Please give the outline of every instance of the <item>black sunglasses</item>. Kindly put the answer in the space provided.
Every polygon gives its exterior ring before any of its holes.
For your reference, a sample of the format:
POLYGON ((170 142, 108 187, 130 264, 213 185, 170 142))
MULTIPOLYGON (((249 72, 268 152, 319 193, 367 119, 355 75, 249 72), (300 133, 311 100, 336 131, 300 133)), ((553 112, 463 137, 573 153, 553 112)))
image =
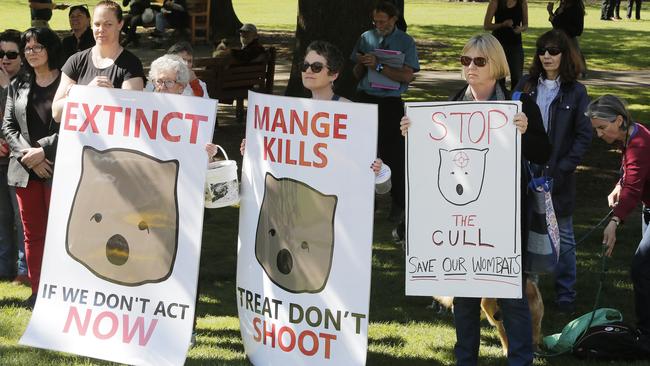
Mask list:
POLYGON ((467 56, 460 56, 460 61, 463 66, 469 66, 472 62, 478 67, 482 67, 486 65, 488 61, 487 62, 487 58, 483 57, 474 57, 474 58, 467 56))
POLYGON ((15 51, 7 51, 7 52, 0 50, 0 59, 4 58, 6 56, 7 58, 12 60, 17 58, 19 55, 19 53, 15 51))
POLYGON ((537 55, 542 56, 547 52, 552 56, 555 56, 563 52, 562 51, 560 48, 556 47, 546 47, 542 48, 537 48, 537 55))
POLYGON ((323 69, 325 67, 327 67, 320 62, 307 63, 309 62, 305 62, 302 64, 301 71, 305 72, 311 67, 312 72, 316 73, 320 73, 323 69))

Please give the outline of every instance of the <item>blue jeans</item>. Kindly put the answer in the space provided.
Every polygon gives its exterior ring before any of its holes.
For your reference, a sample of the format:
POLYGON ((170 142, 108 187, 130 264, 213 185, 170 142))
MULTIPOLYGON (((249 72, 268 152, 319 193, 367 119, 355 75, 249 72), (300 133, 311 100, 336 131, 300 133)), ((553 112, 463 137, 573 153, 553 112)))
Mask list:
POLYGON ((15 231, 15 244, 18 252, 17 275, 27 275, 27 266, 25 257, 23 231, 15 191, 15 187, 7 186, 7 165, 0 165, 0 276, 9 276, 13 275, 14 241, 14 229, 15 231))
MULTIPOLYGON (((530 312, 526 297, 522 290, 522 299, 497 299, 509 343, 508 348, 508 366, 527 366, 533 364, 533 354, 531 320, 530 312)), ((457 340, 454 350, 458 366, 478 366, 478 356, 480 340, 480 298, 465 298, 455 297, 454 302, 454 319, 457 340)))
POLYGON ((572 216, 557 217, 560 236, 560 257, 555 272, 556 303, 562 302, 575 303, 576 292, 574 288, 576 281, 576 247, 573 227, 572 216))
POLYGON ((637 319, 637 328, 641 330, 645 335, 650 335, 650 226, 643 219, 642 227, 643 235, 638 247, 632 259, 631 276, 633 284, 635 304, 635 308, 637 319))

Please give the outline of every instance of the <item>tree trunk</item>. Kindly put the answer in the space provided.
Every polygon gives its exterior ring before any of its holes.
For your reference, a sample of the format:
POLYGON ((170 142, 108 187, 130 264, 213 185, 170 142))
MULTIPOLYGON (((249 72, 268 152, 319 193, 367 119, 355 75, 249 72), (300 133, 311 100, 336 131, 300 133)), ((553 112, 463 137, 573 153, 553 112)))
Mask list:
POLYGON ((232 4, 232 0, 211 0, 210 17, 212 39, 218 39, 224 37, 231 37, 236 35, 238 30, 243 25, 236 14, 232 4))
POLYGON ((304 58, 306 48, 313 40, 324 40, 334 44, 340 49, 345 59, 345 65, 336 83, 336 93, 348 98, 353 96, 358 82, 352 73, 353 65, 349 58, 353 48, 361 34, 372 27, 371 11, 375 0, 298 0, 298 14, 296 32, 296 38, 291 73, 286 95, 295 96, 309 96, 302 85, 300 67, 304 58))

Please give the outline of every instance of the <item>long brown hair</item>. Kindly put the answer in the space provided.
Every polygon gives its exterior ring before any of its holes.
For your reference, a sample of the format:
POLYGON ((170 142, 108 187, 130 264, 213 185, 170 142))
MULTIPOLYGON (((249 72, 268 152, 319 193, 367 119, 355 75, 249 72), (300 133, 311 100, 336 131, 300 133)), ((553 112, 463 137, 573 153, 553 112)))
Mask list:
MULTIPOLYGON (((555 47, 559 48, 562 52, 559 70, 559 76, 562 83, 571 83, 577 80, 578 76, 583 72, 583 64, 579 54, 573 44, 563 30, 553 29, 541 35, 536 42, 536 48, 555 47)), ((546 72, 543 67, 540 57, 536 52, 529 70, 529 78, 524 87, 524 91, 528 92, 541 76, 547 78, 546 72)))

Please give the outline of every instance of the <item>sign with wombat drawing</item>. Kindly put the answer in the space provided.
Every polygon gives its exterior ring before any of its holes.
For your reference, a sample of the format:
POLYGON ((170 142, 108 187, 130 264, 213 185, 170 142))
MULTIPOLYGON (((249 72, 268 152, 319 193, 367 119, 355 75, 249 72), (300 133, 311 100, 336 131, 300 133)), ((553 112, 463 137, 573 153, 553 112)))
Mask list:
POLYGON ((70 92, 61 121, 41 278, 36 305, 21 344, 73 353, 127 364, 162 365, 183 365, 189 346, 193 322, 203 219, 204 186, 207 163, 205 144, 211 140, 214 127, 216 100, 155 93, 75 86, 70 92))
POLYGON ((520 221, 520 163, 521 137, 514 124, 513 117, 522 109, 519 101, 491 102, 406 103, 406 113, 412 122, 408 132, 406 144, 407 183, 406 242, 406 295, 520 298, 522 293, 521 284, 522 267, 520 221))
POLYGON ((371 263, 374 181, 371 165, 376 156, 377 110, 375 105, 272 96, 250 92, 247 121, 245 154, 243 162, 237 272, 237 303, 242 337, 246 353, 254 365, 364 365, 366 359, 371 263))

